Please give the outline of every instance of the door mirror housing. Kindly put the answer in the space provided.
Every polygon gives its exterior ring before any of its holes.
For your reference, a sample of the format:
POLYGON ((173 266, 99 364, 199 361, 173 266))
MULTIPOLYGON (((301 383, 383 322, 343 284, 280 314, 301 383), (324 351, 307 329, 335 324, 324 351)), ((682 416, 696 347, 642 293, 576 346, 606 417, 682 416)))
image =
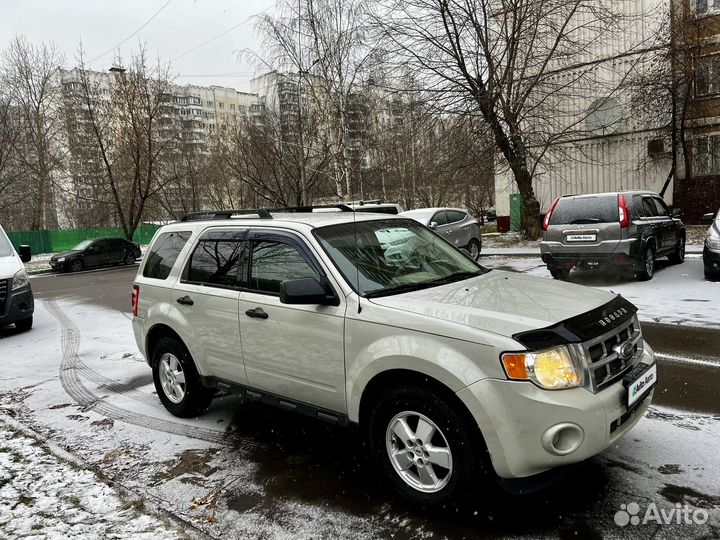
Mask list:
POLYGON ((429 223, 429 228, 432 229, 436 229, 438 227, 438 223, 434 221, 433 221, 429 223))
POLYGON ((706 223, 710 223, 713 221, 714 215, 713 213, 707 213, 702 215, 702 221, 706 223))
POLYGON ((682 209, 678 208, 673 208, 671 212, 671 217, 676 218, 680 218, 683 216, 683 212, 682 209))
POLYGON ((22 262, 25 263, 30 262, 32 258, 31 247, 28 245, 20 245, 19 248, 19 256, 22 262))
POLYGON ((295 305, 329 305, 338 306, 341 302, 326 276, 315 277, 285 280, 280 283, 280 299, 281 303, 295 305))

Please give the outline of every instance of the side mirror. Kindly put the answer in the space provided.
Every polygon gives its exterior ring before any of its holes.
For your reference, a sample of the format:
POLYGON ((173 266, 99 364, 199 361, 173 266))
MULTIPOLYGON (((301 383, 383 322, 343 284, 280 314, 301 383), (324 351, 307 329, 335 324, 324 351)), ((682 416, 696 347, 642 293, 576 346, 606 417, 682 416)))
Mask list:
POLYGON ((432 229, 436 229, 438 227, 438 223, 433 221, 429 223, 429 228, 432 229))
POLYGON ((706 223, 710 223, 713 221, 714 215, 713 213, 707 213, 702 215, 702 221, 706 223))
POLYGON ((340 302, 339 298, 333 289, 329 281, 326 277, 312 277, 287 280, 282 281, 280 285, 280 301, 285 304, 304 305, 331 305, 338 306, 340 302))
POLYGON ((32 258, 31 249, 32 248, 28 245, 20 245, 19 248, 19 255, 22 262, 25 263, 30 262, 32 258))
POLYGON ((676 218, 680 218, 683 216, 683 212, 682 209, 678 208, 673 208, 671 212, 671 217, 676 218))

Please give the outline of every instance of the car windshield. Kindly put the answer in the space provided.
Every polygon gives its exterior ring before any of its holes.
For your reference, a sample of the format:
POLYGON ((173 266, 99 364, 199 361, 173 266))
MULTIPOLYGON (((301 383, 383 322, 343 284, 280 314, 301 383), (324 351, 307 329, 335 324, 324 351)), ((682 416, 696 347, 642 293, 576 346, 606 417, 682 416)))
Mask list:
POLYGON ((316 236, 336 266, 356 292, 367 297, 382 296, 430 287, 464 279, 482 274, 489 271, 479 265, 425 227, 411 220, 374 220, 355 223, 346 223, 324 227, 315 231, 316 236))
POLYGON ((91 245, 93 241, 91 240, 84 240, 79 243, 73 247, 73 250, 80 250, 78 251, 84 250, 91 245))
POLYGON ((13 248, 9 241, 3 232, 0 229, 0 257, 5 257, 13 255, 13 248))

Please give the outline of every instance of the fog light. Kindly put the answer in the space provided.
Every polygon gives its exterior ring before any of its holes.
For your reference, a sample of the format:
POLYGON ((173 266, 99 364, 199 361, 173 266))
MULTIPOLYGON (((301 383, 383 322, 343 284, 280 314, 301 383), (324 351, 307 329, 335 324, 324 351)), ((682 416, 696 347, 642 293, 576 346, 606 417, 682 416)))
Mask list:
POLYGON ((542 447, 551 454, 562 456, 568 455, 578 449, 584 440, 584 432, 578 425, 571 423, 560 423, 546 430, 541 439, 542 447))

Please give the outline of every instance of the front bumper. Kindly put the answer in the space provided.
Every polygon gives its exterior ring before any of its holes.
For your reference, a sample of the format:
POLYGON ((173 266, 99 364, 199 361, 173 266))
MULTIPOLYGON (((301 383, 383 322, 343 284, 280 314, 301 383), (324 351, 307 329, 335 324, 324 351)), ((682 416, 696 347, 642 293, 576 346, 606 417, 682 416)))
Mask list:
POLYGON ((7 299, 5 303, 4 309, 0 309, 0 327, 9 325, 21 320, 27 319, 33 315, 34 311, 34 298, 30 284, 15 290, 9 290, 7 299))
POLYGON ((53 261, 52 258, 49 262, 49 264, 52 270, 60 271, 64 271, 66 269, 66 265, 67 261, 57 262, 59 261, 53 261))
POLYGON ((708 270, 720 273, 720 252, 709 249, 706 244, 703 251, 703 259, 704 267, 708 270))
MULTIPOLYGON (((621 380, 594 394, 584 388, 555 391, 543 390, 529 382, 492 379, 484 379, 461 390, 457 394, 474 416, 486 442, 495 471, 502 478, 524 478, 557 467, 582 461, 604 450, 635 425, 648 409, 654 392, 650 392, 634 411, 629 411, 624 403, 625 389, 621 380), (558 455, 547 450, 547 438, 559 427, 570 427, 569 433, 577 435, 577 447, 565 455, 558 455)), ((640 361, 648 365, 655 362, 653 350, 645 342, 640 361)))

